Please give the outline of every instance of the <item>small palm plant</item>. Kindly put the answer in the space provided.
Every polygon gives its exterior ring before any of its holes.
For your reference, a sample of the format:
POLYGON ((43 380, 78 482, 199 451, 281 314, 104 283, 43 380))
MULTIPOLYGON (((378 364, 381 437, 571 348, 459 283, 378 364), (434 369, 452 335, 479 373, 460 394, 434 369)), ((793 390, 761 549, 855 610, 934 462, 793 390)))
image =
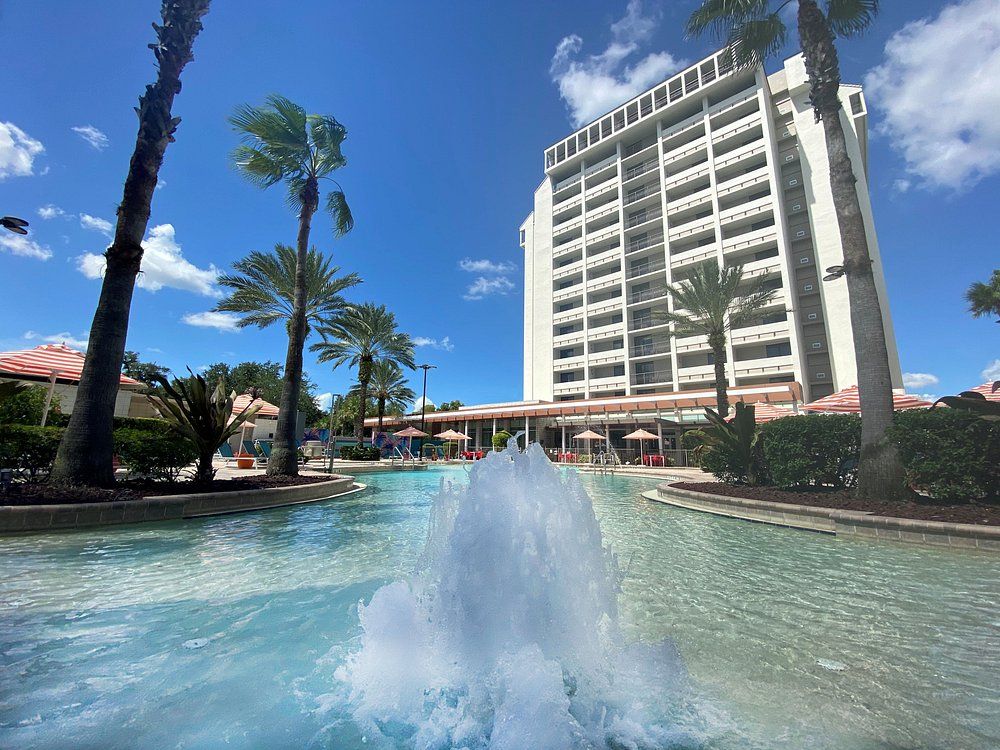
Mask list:
POLYGON ((766 472, 762 445, 755 418, 755 407, 741 402, 736 404, 733 418, 728 420, 710 408, 705 410, 710 426, 700 430, 703 441, 702 466, 727 482, 756 486, 764 483, 766 472))
MULTIPOLYGON (((309 236, 313 217, 320 208, 320 180, 330 179, 333 172, 347 164, 341 146, 347 135, 347 129, 333 117, 307 114, 303 108, 283 96, 271 95, 261 108, 245 105, 238 108, 229 121, 242 138, 232 157, 237 170, 250 181, 263 189, 284 182, 288 191, 288 203, 299 215, 293 294, 288 326, 288 344, 279 414, 272 451, 267 470, 269 474, 297 475, 298 465, 295 438, 297 404, 301 388, 303 352, 307 331, 307 276, 309 236)), ((334 182, 337 188, 326 195, 325 208, 333 220, 336 235, 341 236, 353 228, 354 220, 344 194, 338 183, 334 182)))
MULTIPOLYGON (((831 192, 844 255, 842 274, 846 277, 862 416, 861 456, 856 493, 860 498, 901 499, 907 495, 903 467, 895 446, 885 433, 893 422, 892 378, 882 310, 856 184, 862 169, 852 164, 844 124, 850 117, 844 115, 840 97, 841 77, 836 40, 861 35, 872 25, 879 11, 880 0, 798 0, 794 13, 802 55, 809 82, 809 99, 816 121, 822 123, 828 160, 831 192)), ((703 0, 687 21, 687 32, 693 36, 709 33, 725 42, 737 68, 754 68, 782 50, 789 35, 783 11, 792 7, 788 0, 703 0)))
POLYGON ((413 342, 408 335, 398 331, 395 316, 383 305, 366 303, 349 308, 318 330, 323 340, 311 346, 311 351, 318 352, 319 362, 333 362, 334 369, 346 363, 359 370, 356 391, 359 406, 355 421, 355 436, 360 444, 364 438, 364 422, 370 387, 375 362, 385 360, 411 369, 415 367, 413 342))
POLYGON ((729 415, 726 374, 725 370, 727 333, 733 328, 744 326, 758 317, 760 310, 773 302, 775 290, 768 288, 763 280, 745 278, 742 265, 728 266, 720 270, 717 262, 713 260, 698 265, 687 282, 667 285, 674 302, 674 311, 662 311, 654 314, 659 320, 674 324, 675 336, 706 335, 713 355, 715 384, 718 412, 723 419, 729 415))
POLYGON ((198 458, 195 480, 200 483, 212 482, 214 474, 212 464, 213 456, 220 445, 242 429, 243 425, 259 411, 262 405, 250 405, 237 414, 233 415, 235 391, 227 396, 221 380, 212 390, 203 376, 192 373, 187 378, 175 379, 172 383, 160 374, 152 376, 162 391, 162 395, 148 395, 148 399, 162 416, 197 448, 198 458))
MULTIPOLYGON (((375 400, 378 420, 378 432, 382 432, 384 416, 388 413, 402 413, 406 406, 414 401, 416 397, 414 391, 409 388, 401 367, 394 361, 383 359, 376 361, 373 365, 369 396, 375 400)), ((351 393, 357 393, 360 397, 360 385, 356 385, 352 388, 351 393)))

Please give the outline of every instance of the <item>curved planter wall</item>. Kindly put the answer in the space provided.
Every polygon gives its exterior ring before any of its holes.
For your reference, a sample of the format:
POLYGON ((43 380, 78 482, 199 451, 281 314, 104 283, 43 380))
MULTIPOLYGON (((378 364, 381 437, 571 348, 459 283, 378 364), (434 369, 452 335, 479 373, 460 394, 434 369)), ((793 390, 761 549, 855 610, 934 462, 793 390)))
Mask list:
POLYGON ((662 483, 656 490, 642 493, 645 498, 684 508, 740 519, 832 534, 964 548, 977 548, 1000 552, 1000 527, 969 524, 959 524, 880 516, 866 513, 730 497, 681 489, 662 483))
POLYGON ((220 492, 162 496, 151 496, 136 500, 102 503, 14 506, 0 506, 0 533, 50 530, 189 518, 255 510, 320 501, 362 489, 365 485, 356 485, 352 476, 344 476, 328 481, 288 487, 279 487, 237 492, 220 492))

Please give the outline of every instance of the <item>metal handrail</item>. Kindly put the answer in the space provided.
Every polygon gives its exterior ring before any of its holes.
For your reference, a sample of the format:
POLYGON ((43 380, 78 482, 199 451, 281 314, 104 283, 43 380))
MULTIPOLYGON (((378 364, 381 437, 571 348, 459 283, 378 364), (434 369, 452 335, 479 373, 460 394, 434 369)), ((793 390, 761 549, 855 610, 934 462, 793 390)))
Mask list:
POLYGON ((666 269, 665 262, 648 263, 627 268, 625 275, 626 279, 666 269))

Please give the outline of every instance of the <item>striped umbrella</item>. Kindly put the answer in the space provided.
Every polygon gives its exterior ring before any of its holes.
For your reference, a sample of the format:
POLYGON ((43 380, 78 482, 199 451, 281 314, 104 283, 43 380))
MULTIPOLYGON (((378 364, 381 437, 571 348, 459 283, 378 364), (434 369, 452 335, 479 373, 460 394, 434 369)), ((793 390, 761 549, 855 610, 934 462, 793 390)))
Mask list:
MULTIPOLYGON (((851 386, 840 391, 807 404, 803 408, 808 411, 821 412, 854 413, 861 413, 860 400, 857 386, 851 386)), ((919 408, 927 408, 931 406, 930 402, 925 401, 912 395, 900 394, 893 392, 893 410, 901 410, 919 408)))
MULTIPOLYGON (((58 380, 76 382, 80 381, 86 355, 63 344, 45 344, 27 350, 13 351, 0 353, 0 377, 11 378, 52 378, 54 373, 58 380)), ((142 385, 136 380, 121 374, 119 381, 121 385, 142 385)))
POLYGON ((989 401, 1000 402, 1000 388, 999 386, 995 392, 993 389, 994 384, 990 381, 979 386, 969 389, 973 392, 980 393, 989 401))
MULTIPOLYGON (((785 407, 779 407, 763 401, 759 401, 749 405, 754 407, 755 411, 755 423, 760 424, 784 417, 789 416, 793 416, 794 412, 789 408, 785 407)), ((731 414, 725 421, 731 421, 735 418, 735 414, 731 414)))
POLYGON ((238 414, 252 405, 261 407, 257 413, 257 417, 277 417, 280 409, 276 406, 259 398, 253 398, 247 394, 240 394, 234 400, 233 413, 238 414))

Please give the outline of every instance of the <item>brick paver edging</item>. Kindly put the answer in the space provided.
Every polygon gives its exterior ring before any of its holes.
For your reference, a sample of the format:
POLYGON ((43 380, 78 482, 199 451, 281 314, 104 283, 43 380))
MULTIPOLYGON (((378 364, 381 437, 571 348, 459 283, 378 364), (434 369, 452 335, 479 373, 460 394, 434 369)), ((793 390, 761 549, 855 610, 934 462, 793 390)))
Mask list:
POLYGON ((654 490, 642 493, 644 498, 680 507, 751 521, 840 535, 963 548, 977 548, 1000 552, 1000 526, 950 523, 880 516, 862 512, 841 510, 732 497, 681 489, 667 484, 661 484, 654 490))
POLYGON ((264 509, 319 501, 343 495, 364 489, 366 485, 356 484, 353 476, 341 476, 329 481, 284 487, 277 487, 243 491, 199 493, 164 496, 149 496, 138 500, 92 503, 46 505, 0 506, 0 533, 38 531, 181 519, 264 509))

